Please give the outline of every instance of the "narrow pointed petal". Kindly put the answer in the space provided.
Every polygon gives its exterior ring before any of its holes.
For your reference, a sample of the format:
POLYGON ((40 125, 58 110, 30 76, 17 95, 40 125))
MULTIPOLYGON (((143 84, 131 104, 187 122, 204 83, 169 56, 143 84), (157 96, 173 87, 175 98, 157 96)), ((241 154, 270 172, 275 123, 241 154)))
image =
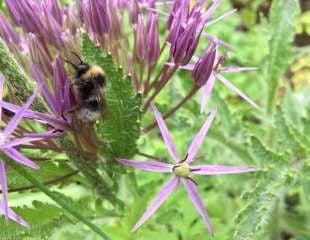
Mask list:
POLYGON ((254 168, 248 167, 232 166, 212 165, 195 165, 197 166, 192 166, 190 170, 193 174, 204 175, 212 175, 227 174, 231 174, 249 172, 253 172, 257 170, 254 168))
POLYGON ((31 168, 35 169, 39 169, 39 166, 23 155, 18 151, 13 148, 6 148, 8 149, 3 149, 3 151, 7 156, 20 163, 31 168))
POLYGON ((201 128, 197 134, 189 147, 187 151, 188 156, 185 162, 189 163, 194 161, 195 154, 196 154, 200 147, 204 139, 213 120, 214 119, 217 112, 217 108, 213 108, 210 114, 201 128))
MULTIPOLYGON (((29 226, 27 222, 25 221, 19 216, 10 208, 8 208, 8 217, 22 226, 26 228, 29 228, 29 226)), ((2 201, 0 201, 0 213, 4 214, 4 202, 2 201)))
POLYGON ((0 149, 3 148, 1 149, 5 148, 9 148, 13 147, 27 143, 28 143, 41 140, 44 138, 40 137, 42 138, 36 138, 25 136, 27 137, 18 138, 8 142, 6 142, 2 144, 0 144, 0 149))
POLYGON ((25 137, 28 137, 36 140, 32 140, 35 141, 43 139, 52 138, 62 137, 65 133, 65 131, 59 130, 60 131, 50 130, 50 131, 38 133, 33 133, 25 134, 25 137))
POLYGON ((217 73, 216 78, 219 80, 227 87, 233 91, 246 101, 255 108, 258 109, 259 109, 259 106, 253 101, 243 93, 235 86, 229 81, 221 75, 217 73))
POLYGON ((31 70, 32 74, 38 83, 38 84, 42 85, 42 92, 48 104, 52 110, 53 112, 57 114, 57 108, 59 108, 57 105, 59 104, 53 96, 48 88, 46 83, 41 73, 38 68, 35 64, 32 64, 31 66, 31 70))
MULTIPOLYGON (((4 78, 0 73, 0 101, 1 101, 2 101, 3 93, 3 86, 4 78)), ((2 118, 2 107, 1 102, 0 103, 0 122, 2 118)))
POLYGON ((188 194, 194 205, 198 211, 202 218, 210 234, 213 236, 213 231, 211 223, 207 213, 203 205, 203 203, 199 195, 197 187, 193 182, 187 179, 184 179, 183 182, 186 190, 188 194))
MULTIPOLYGON (((35 112, 30 110, 27 110, 24 114, 24 118, 33 119, 34 119, 41 122, 46 124, 47 123, 52 126, 56 129, 65 129, 68 127, 68 123, 64 120, 59 118, 57 118, 48 114, 44 114, 39 112, 35 112)), ((23 108, 21 107, 4 101, 0 101, 0 103, 2 106, 4 108, 16 114, 18 112, 23 108)))
POLYGON ((166 125, 160 113, 156 107, 153 103, 151 103, 151 107, 152 109, 157 122, 162 136, 165 143, 170 154, 176 163, 179 161, 179 157, 174 143, 166 125))
POLYGON ((238 9, 233 9, 223 14, 215 19, 211 20, 212 21, 207 22, 206 26, 209 26, 216 23, 217 22, 230 15, 236 12, 237 10, 238 9))
MULTIPOLYGON (((179 69, 183 69, 186 70, 191 71, 193 70, 195 65, 193 64, 186 64, 188 65, 178 66, 179 69)), ((172 67, 176 66, 175 65, 175 63, 171 62, 165 62, 165 65, 172 67)))
POLYGON ((24 116, 25 112, 27 111, 29 107, 32 103, 37 95, 40 89, 40 85, 34 92, 32 96, 30 97, 29 98, 22 108, 14 115, 3 132, 3 135, 5 138, 9 136, 15 129, 21 120, 24 116))
POLYGON ((202 98, 201 100, 200 113, 203 113, 205 111, 207 102, 210 94, 214 86, 215 80, 214 74, 212 73, 210 77, 207 81, 203 88, 202 98))
POLYGON ((145 221, 149 219, 154 212, 159 208, 161 204, 165 201, 172 191, 174 191, 179 184, 180 179, 179 178, 179 177, 174 176, 171 178, 164 184, 159 192, 155 198, 149 205, 147 209, 143 214, 136 224, 134 226, 131 231, 133 232, 137 230, 145 221))
POLYGON ((0 158, 0 183, 2 195, 3 211, 5 218, 6 223, 8 222, 9 216, 9 211, 7 197, 7 189, 6 172, 5 164, 0 158))
POLYGON ((117 161, 123 164, 133 167, 149 171, 156 172, 163 172, 165 173, 172 172, 173 166, 172 164, 164 163, 165 162, 145 161, 131 160, 119 158, 117 158, 117 161))
POLYGON ((244 67, 232 66, 230 67, 222 67, 220 70, 221 73, 232 73, 236 72, 249 71, 253 71, 258 69, 255 67, 244 67))

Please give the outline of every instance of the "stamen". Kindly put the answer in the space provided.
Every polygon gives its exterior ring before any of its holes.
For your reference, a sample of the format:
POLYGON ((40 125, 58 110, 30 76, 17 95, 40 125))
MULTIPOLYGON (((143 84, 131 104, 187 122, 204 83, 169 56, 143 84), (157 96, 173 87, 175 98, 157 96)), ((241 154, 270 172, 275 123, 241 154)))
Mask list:
POLYGON ((191 181, 192 182, 197 186, 198 186, 198 184, 194 179, 190 177, 186 177, 186 179, 191 181))
POLYGON ((189 154, 187 153, 184 158, 184 159, 179 162, 180 163, 184 163, 187 159, 189 154))

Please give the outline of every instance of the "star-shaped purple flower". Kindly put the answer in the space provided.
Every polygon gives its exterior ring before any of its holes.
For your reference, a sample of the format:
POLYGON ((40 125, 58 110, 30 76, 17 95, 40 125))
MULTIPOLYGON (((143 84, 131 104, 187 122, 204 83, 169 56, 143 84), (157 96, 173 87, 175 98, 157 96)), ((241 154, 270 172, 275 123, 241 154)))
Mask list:
MULTIPOLYGON (((23 155, 19 151, 15 149, 15 147, 22 144, 40 140, 42 138, 37 138, 23 137, 11 140, 12 134, 19 124, 24 115, 33 101, 37 95, 40 89, 40 86, 27 101, 23 107, 17 112, 15 114, 2 132, 0 132, 0 152, 2 152, 10 158, 18 162, 31 168, 38 169, 39 166, 23 155)), ((2 200, 0 203, 0 213, 4 214, 6 221, 10 218, 17 222, 23 226, 29 226, 8 207, 7 198, 7 193, 6 170, 6 166, 4 162, 0 158, 0 184, 2 192, 2 200)), ((2 75, 0 75, 0 122, 1 120, 2 101, 3 83, 4 79, 2 75)))
POLYGON ((182 160, 179 156, 174 143, 166 125, 161 115, 155 106, 156 105, 151 104, 152 109, 159 127, 163 139, 170 155, 174 161, 174 164, 164 163, 166 162, 148 161, 141 161, 118 158, 117 160, 121 163, 133 167, 155 172, 172 173, 173 175, 162 187, 155 199, 150 203, 147 209, 132 229, 132 231, 136 231, 159 207, 164 202, 171 192, 176 190, 181 182, 182 182, 191 200, 201 216, 210 234, 213 235, 213 230, 207 213, 204 208, 202 200, 199 195, 196 181, 191 176, 192 174, 205 175, 229 174, 256 171, 256 168, 231 166, 211 165, 200 165, 190 166, 191 163, 199 159, 195 156, 200 147, 215 116, 217 111, 215 107, 203 125, 188 148, 185 156, 182 160))

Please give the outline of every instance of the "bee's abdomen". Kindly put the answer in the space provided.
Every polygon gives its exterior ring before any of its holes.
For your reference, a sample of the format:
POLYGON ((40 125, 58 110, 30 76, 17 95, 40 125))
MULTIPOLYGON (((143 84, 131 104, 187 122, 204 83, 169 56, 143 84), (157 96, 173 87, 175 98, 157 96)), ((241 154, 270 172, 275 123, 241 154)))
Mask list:
POLYGON ((99 109, 99 104, 98 99, 94 96, 90 96, 89 98, 84 101, 84 107, 90 110, 91 111, 98 111, 99 109))

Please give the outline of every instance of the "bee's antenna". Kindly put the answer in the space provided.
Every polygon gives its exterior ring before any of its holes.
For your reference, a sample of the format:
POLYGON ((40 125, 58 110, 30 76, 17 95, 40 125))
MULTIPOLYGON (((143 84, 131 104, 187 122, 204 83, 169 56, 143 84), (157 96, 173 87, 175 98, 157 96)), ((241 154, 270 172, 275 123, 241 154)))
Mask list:
POLYGON ((67 60, 65 60, 63 61, 71 65, 74 69, 78 69, 78 66, 67 60))
POLYGON ((79 59, 81 65, 83 62, 79 55, 76 53, 72 51, 70 52, 79 59))

